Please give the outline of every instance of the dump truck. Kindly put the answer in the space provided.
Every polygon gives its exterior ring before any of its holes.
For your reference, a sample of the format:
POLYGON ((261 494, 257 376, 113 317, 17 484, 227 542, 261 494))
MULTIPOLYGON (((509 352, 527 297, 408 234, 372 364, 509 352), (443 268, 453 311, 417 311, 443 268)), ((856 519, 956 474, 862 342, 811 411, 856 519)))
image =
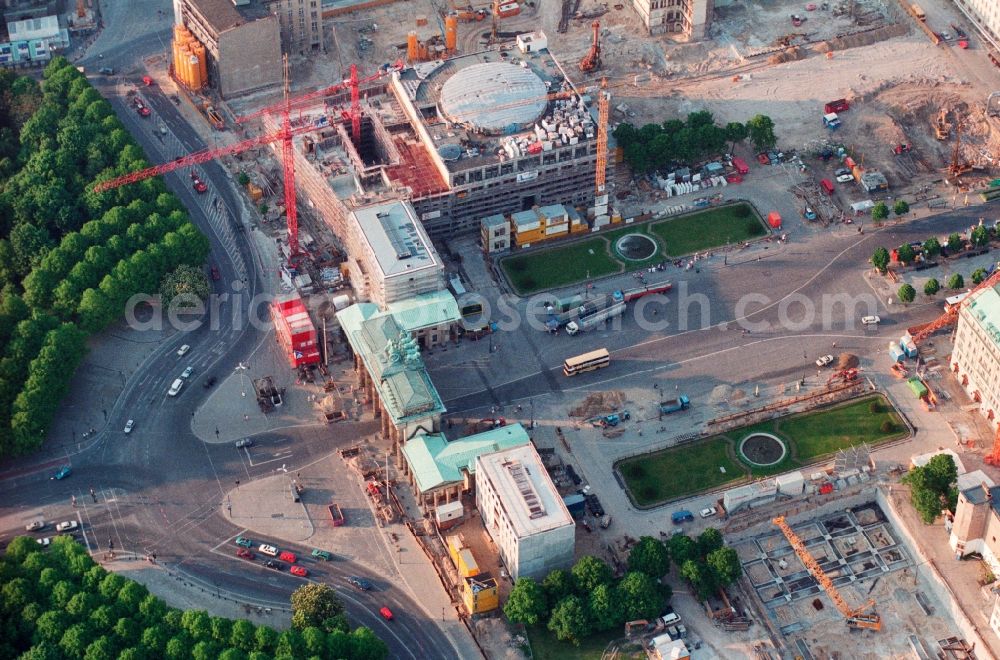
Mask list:
POLYGON ((332 520, 332 525, 335 527, 343 526, 345 522, 345 518, 338 504, 333 503, 328 505, 328 509, 332 520))
POLYGON ((685 395, 681 395, 674 399, 660 402, 660 412, 664 414, 668 414, 689 408, 690 404, 689 398, 685 395))
POLYGON ((845 99, 839 99, 828 102, 824 105, 824 111, 826 114, 843 112, 849 110, 850 106, 848 101, 845 99))
POLYGON ((832 131, 835 131, 842 124, 837 113, 828 113, 823 116, 823 121, 825 126, 832 131))

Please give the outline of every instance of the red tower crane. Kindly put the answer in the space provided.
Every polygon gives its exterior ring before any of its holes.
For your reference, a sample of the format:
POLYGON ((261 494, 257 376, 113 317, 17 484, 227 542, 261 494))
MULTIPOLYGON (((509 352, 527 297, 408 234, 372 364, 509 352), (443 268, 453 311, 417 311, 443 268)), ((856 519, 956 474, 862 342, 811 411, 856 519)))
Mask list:
POLYGON ((95 185, 94 192, 101 192, 166 173, 242 152, 282 140, 283 187, 288 231, 288 243, 291 256, 296 257, 302 254, 298 238, 297 203, 295 185, 293 136, 316 130, 322 126, 310 125, 295 128, 291 127, 291 112, 293 108, 301 109, 316 99, 337 92, 346 86, 351 85, 352 108, 350 114, 344 112, 344 119, 351 119, 355 142, 360 138, 361 114, 358 86, 403 68, 401 61, 363 79, 358 79, 356 66, 351 64, 351 78, 329 87, 293 98, 289 94, 289 77, 286 57, 284 97, 282 102, 237 119, 240 124, 267 114, 282 114, 281 127, 277 131, 215 149, 206 149, 183 156, 172 161, 127 174, 95 185))

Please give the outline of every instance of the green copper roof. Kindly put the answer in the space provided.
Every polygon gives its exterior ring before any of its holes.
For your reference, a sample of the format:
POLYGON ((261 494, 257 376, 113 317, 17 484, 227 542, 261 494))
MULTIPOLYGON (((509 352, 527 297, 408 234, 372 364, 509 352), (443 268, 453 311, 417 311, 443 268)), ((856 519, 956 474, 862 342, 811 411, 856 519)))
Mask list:
POLYGON ((475 470, 475 460, 479 455, 503 450, 528 444, 530 440, 526 431, 521 424, 515 423, 449 442, 442 434, 431 434, 418 436, 407 442, 402 449, 420 491, 425 492, 447 484, 463 481, 463 471, 473 474, 475 470))

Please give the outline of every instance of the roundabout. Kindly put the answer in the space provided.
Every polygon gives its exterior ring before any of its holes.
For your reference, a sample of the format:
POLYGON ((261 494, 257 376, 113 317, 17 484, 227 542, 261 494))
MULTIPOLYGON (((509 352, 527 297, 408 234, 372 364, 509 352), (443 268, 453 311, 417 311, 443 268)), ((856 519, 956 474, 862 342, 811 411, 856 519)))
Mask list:
POLYGON ((787 456, 787 447, 784 441, 771 433, 756 432, 742 439, 739 445, 739 452, 742 459, 754 466, 767 467, 781 462, 787 456))

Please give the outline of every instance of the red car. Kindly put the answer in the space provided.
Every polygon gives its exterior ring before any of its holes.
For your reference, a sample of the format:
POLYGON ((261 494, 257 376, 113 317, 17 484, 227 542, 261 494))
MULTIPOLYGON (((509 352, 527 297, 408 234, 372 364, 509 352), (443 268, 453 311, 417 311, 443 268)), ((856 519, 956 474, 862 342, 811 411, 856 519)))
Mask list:
POLYGON ((389 608, 383 606, 379 611, 382 617, 388 621, 391 621, 393 618, 393 614, 389 608))
POLYGON ((255 560, 255 554, 251 551, 245 548, 239 548, 236 553, 237 557, 249 560, 255 560))
POLYGON ((306 577, 308 574, 308 570, 301 566, 295 565, 290 568, 290 572, 294 575, 301 577, 306 577))
POLYGON ((288 551, 282 551, 279 555, 279 559, 288 563, 294 564, 298 560, 295 554, 288 551))
POLYGON ((208 186, 200 179, 196 173, 192 172, 190 175, 192 182, 193 187, 196 192, 200 194, 207 192, 208 186))
POLYGON ((145 86, 152 86, 154 83, 153 79, 149 76, 142 76, 142 81, 145 86))
POLYGON ((151 113, 150 109, 141 101, 138 97, 134 99, 134 103, 137 113, 142 117, 149 117, 151 113))
POLYGON ((217 281, 219 280, 221 276, 218 267, 213 265, 211 268, 211 276, 213 280, 217 281))

